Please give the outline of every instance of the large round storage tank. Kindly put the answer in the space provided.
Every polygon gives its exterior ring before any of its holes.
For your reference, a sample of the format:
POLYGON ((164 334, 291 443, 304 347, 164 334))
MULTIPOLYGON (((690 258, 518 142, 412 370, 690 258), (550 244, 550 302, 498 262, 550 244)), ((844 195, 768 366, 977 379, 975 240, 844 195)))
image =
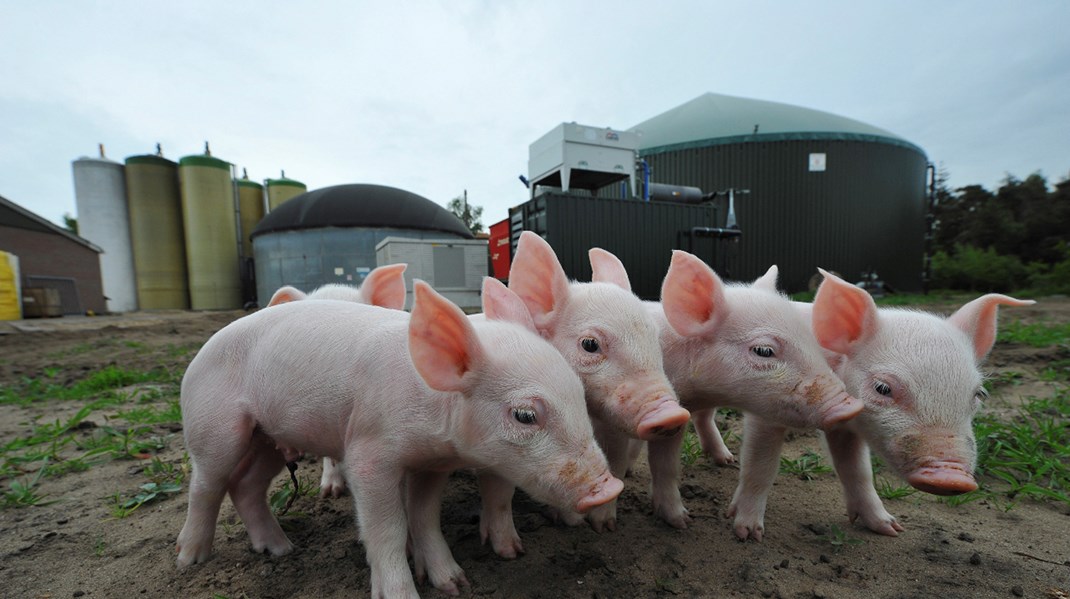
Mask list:
MULTIPOLYGON (((803 290, 818 267, 839 272, 849 281, 859 281, 865 271, 874 270, 888 285, 900 290, 920 290, 925 229, 927 156, 918 146, 883 129, 834 114, 778 103, 708 93, 631 128, 640 134, 640 156, 650 164, 654 181, 699 187, 706 192, 745 188, 749 193, 735 196, 735 212, 743 234, 738 244, 720 244, 721 256, 703 256, 722 274, 738 280, 753 280, 774 264, 779 265, 780 287, 791 292, 803 290)), ((727 214, 727 199, 721 198, 719 214, 727 214)))
POLYGON ((239 217, 241 236, 242 256, 251 258, 253 254, 250 236, 255 227, 264 216, 264 198, 262 185, 247 178, 237 180, 238 189, 239 217))
POLYGON ((100 259, 101 275, 107 310, 111 312, 134 311, 138 307, 123 165, 103 157, 99 158, 82 157, 72 162, 75 195, 79 228, 79 235, 103 249, 100 259))
POLYGON ((125 161, 127 196, 139 305, 142 310, 173 309, 188 309, 190 304, 186 265, 184 229, 178 178, 178 164, 157 155, 138 155, 129 157, 125 161))
POLYGON ((207 155, 181 157, 179 164, 179 172, 190 296, 190 307, 195 310, 236 309, 242 306, 234 189, 229 162, 207 155))
POLYGON ((265 182, 267 193, 268 212, 275 210, 279 205, 288 200, 307 191, 307 187, 305 184, 295 180, 286 178, 284 174, 281 178, 275 179, 267 179, 265 182))
POLYGON ((279 287, 288 284, 308 292, 326 283, 359 284, 370 270, 376 267, 376 244, 388 237, 404 237, 418 239, 472 239, 471 233, 457 217, 441 206, 422 196, 396 188, 369 184, 351 184, 327 187, 296 196, 267 215, 252 233, 257 294, 261 307, 279 287))

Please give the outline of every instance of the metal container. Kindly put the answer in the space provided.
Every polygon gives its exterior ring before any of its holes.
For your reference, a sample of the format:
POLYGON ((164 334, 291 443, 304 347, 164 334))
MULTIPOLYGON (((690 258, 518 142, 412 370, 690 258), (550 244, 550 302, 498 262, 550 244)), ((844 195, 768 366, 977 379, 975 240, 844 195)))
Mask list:
POLYGON ((111 312, 121 312, 132 311, 138 308, 136 281, 126 195, 124 170, 123 165, 102 157, 100 158, 81 158, 72 162, 75 196, 80 236, 103 249, 100 259, 101 274, 107 310, 111 312))
POLYGON ((50 318, 63 316, 60 290, 50 287, 25 287, 23 291, 23 313, 25 318, 50 318))
POLYGON ((237 232, 236 203, 229 163, 207 154, 183 157, 179 162, 179 172, 190 296, 190 307, 195 310, 236 309, 242 307, 242 299, 237 232))
POLYGON ((375 246, 377 266, 401 263, 409 265, 404 273, 407 290, 407 305, 412 306, 412 279, 423 279, 438 292, 468 313, 481 311, 481 288, 486 272, 487 241, 480 239, 465 240, 461 239, 416 239, 408 237, 386 237, 375 246))
POLYGON ((491 276, 503 281, 507 281, 511 262, 510 227, 510 220, 507 218, 494 224, 489 227, 489 236, 488 247, 491 276))
POLYGON ((556 187, 567 193, 571 188, 594 190, 623 179, 630 180, 633 196, 635 187, 634 177, 636 152, 639 147, 639 136, 632 132, 586 126, 575 123, 562 123, 529 145, 529 183, 532 195, 538 193, 537 186, 556 187))
POLYGON ((178 164, 157 155, 129 156, 125 161, 126 184, 131 238, 139 304, 141 310, 176 309, 189 309, 189 300, 182 207, 178 179, 178 164))
POLYGON ((276 209, 279 205, 288 200, 307 191, 307 187, 305 184, 295 180, 287 178, 283 175, 280 179, 267 179, 265 183, 267 199, 267 208, 268 212, 276 209))
POLYGON ((673 249, 689 250, 716 268, 725 244, 707 236, 693 234, 693 228, 719 227, 717 209, 710 204, 698 205, 575 196, 561 193, 546 193, 510 210, 510 236, 513 253, 522 230, 530 230, 541 235, 555 251, 567 275, 576 280, 589 281, 592 273, 588 253, 590 248, 599 247, 615 254, 627 269, 633 291, 643 299, 656 300, 660 298, 660 289, 671 259, 673 249))

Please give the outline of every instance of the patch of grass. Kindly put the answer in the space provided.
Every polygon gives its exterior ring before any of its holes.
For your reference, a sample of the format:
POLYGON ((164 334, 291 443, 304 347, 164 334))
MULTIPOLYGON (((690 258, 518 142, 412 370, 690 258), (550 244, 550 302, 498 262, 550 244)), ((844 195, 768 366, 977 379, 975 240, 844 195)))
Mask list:
POLYGON ((184 455, 183 460, 178 464, 166 462, 155 456, 143 472, 150 480, 140 486, 138 491, 132 496, 124 499, 118 491, 113 496, 112 515, 119 519, 124 518, 145 504, 165 499, 181 492, 184 481, 189 471, 188 455, 184 455))
POLYGON ((1064 389, 1053 397, 1043 398, 1027 398, 1008 423, 988 414, 983 414, 975 419, 974 429, 978 444, 978 474, 993 481, 981 480, 982 489, 1002 495, 1013 500, 1021 497, 1052 500, 1070 505, 1070 390, 1064 389))
MULTIPOLYGON (((278 487, 269 497, 269 504, 272 510, 276 515, 280 515, 295 492, 293 484, 289 476, 284 476, 279 480, 278 487)), ((298 497, 315 495, 318 491, 318 482, 308 477, 298 476, 298 487, 296 492, 298 497)), ((296 516, 303 515, 299 512, 290 512, 289 515, 296 516)))
POLYGON ((697 435, 692 424, 689 422, 685 430, 681 453, 681 461, 683 465, 688 466, 694 465, 702 455, 702 449, 697 435))
POLYGON ((831 472, 831 467, 824 464, 822 456, 812 451, 807 451, 798 458, 792 459, 782 456, 780 459, 780 473, 797 476, 802 480, 810 481, 820 474, 831 472))
POLYGON ((156 424, 177 422, 181 422, 181 411, 179 401, 177 400, 169 400, 165 408, 161 409, 154 406, 145 406, 119 412, 116 418, 125 420, 131 423, 140 424, 156 424))
POLYGON ((898 485, 883 477, 877 477, 875 481, 876 490, 879 497, 890 500, 901 499, 914 494, 918 491, 909 485, 898 485))
POLYGON ((69 386, 64 386, 56 381, 55 374, 41 378, 24 378, 17 384, 0 387, 0 404, 13 404, 26 405, 50 399, 75 400, 86 400, 120 388, 137 384, 152 383, 162 383, 175 384, 181 381, 181 375, 164 369, 156 369, 149 371, 140 371, 128 370, 113 366, 108 366, 69 386))
POLYGON ((1001 387, 1019 385, 1025 381, 1025 377, 1022 373, 1014 371, 1005 371, 987 376, 983 382, 985 388, 991 392, 1001 387))
POLYGON ((4 508, 18 508, 39 505, 44 505, 52 501, 44 502, 44 495, 37 492, 36 488, 38 483, 44 472, 43 466, 30 478, 24 482, 16 480, 12 480, 9 484, 9 490, 5 492, 2 498, 2 504, 4 508))
POLYGON ((1015 320, 1009 320, 1005 323, 1002 323, 997 335, 997 342, 1010 342, 1022 344, 1034 347, 1046 347, 1070 343, 1070 322, 1064 323, 1042 323, 1024 324, 1015 320))
POLYGON ((849 546, 862 544, 863 540, 858 538, 852 537, 843 529, 833 523, 829 528, 829 532, 817 537, 819 541, 829 545, 834 553, 839 553, 849 546))

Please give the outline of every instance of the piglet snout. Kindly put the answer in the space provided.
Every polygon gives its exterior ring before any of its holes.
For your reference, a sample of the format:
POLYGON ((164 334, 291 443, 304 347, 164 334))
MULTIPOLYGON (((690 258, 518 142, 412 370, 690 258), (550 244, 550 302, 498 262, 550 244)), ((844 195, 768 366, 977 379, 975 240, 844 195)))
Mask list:
POLYGON ((638 437, 642 440, 650 440, 675 435, 690 419, 689 411, 680 406, 674 398, 664 397, 649 411, 641 417, 637 430, 638 437))
POLYGON ((607 503, 617 498, 623 489, 623 482, 616 478, 606 471, 592 487, 590 492, 579 500, 576 506, 576 511, 581 514, 586 512, 593 508, 607 503))
POLYGON ((962 463, 948 461, 932 462, 916 469, 906 477, 910 485, 926 493, 945 496, 958 495, 976 490, 978 486, 972 474, 968 472, 962 463))
POLYGON ((820 428, 825 429, 829 429, 835 425, 855 417, 861 412, 864 406, 863 402, 845 393, 842 393, 833 400, 829 402, 830 406, 822 413, 820 428))

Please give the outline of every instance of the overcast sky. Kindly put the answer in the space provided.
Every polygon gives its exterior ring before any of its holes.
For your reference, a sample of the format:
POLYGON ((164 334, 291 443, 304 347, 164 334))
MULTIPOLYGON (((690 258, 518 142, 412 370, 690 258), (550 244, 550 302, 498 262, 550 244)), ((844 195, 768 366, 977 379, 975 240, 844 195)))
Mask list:
POLYGON ((104 145, 111 160, 152 152, 158 141, 169 159, 201 153, 206 139, 217 156, 245 168, 257 181, 285 173, 313 188, 356 182, 396 186, 444 204, 467 189, 470 202, 484 207, 484 225, 499 221, 528 195, 516 176, 527 173, 528 144, 564 121, 624 129, 708 92, 781 102, 831 112, 886 129, 922 147, 931 161, 947 168, 952 186, 978 183, 994 190, 1007 174, 1022 178, 1039 170, 1053 183, 1070 175, 1070 3, 1063 0, 1005 1, 673 2, 478 1, 402 2, 75 1, 7 3, 0 27, 0 194, 56 223, 75 210, 70 162, 104 145))

